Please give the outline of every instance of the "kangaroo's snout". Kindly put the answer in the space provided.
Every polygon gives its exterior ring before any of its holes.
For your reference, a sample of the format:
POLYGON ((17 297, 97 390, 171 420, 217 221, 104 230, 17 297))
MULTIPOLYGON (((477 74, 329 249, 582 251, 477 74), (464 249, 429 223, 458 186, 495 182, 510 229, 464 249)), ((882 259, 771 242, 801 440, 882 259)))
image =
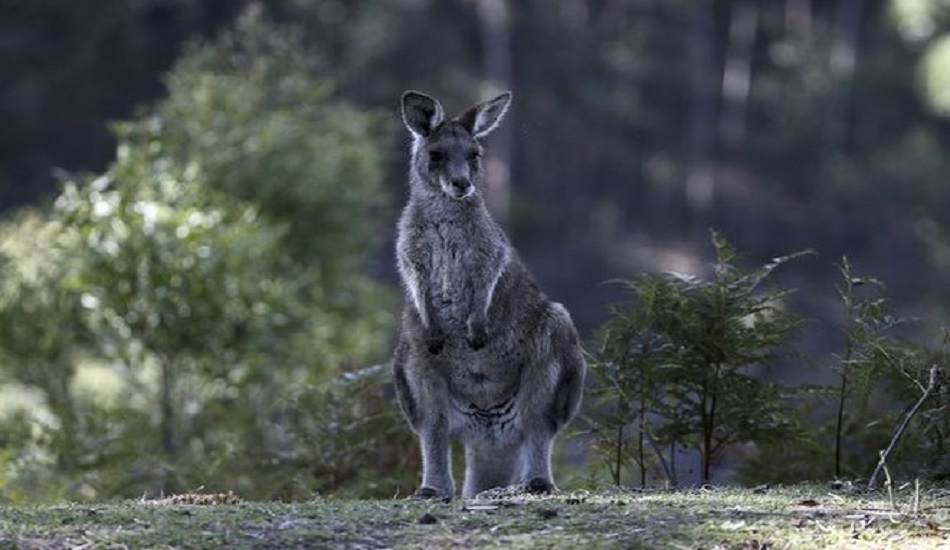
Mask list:
POLYGON ((473 186, 470 180, 466 178, 455 177, 450 179, 448 189, 445 190, 454 198, 461 199, 468 197, 474 190, 473 186))

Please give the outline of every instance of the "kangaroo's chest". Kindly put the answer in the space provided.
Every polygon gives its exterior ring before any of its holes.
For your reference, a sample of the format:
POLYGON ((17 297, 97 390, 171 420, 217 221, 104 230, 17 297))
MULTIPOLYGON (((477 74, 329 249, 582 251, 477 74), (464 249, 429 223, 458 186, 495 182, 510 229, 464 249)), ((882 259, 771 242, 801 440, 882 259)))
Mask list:
POLYGON ((470 254, 466 254, 464 239, 459 228, 446 224, 432 225, 426 235, 430 252, 430 271, 432 279, 430 287, 437 301, 448 303, 453 302, 465 287, 470 285, 469 278, 475 265, 471 264, 470 254))
POLYGON ((488 278, 487 272, 491 253, 491 244, 474 229, 463 224, 447 222, 429 225, 423 236, 425 248, 429 251, 430 297, 435 303, 447 306, 457 304, 471 294, 472 289, 488 278))

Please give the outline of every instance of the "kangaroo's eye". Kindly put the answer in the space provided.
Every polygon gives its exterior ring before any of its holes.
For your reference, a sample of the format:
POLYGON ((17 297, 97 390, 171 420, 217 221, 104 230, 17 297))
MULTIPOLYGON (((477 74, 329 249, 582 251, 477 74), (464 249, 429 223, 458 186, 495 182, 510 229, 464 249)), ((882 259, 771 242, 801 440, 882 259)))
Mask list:
POLYGON ((472 151, 467 154, 467 160, 470 162, 474 162, 478 160, 480 158, 481 154, 479 151, 475 150, 472 151))
POLYGON ((445 158, 445 154, 441 151, 429 151, 429 163, 437 163, 442 162, 445 158))

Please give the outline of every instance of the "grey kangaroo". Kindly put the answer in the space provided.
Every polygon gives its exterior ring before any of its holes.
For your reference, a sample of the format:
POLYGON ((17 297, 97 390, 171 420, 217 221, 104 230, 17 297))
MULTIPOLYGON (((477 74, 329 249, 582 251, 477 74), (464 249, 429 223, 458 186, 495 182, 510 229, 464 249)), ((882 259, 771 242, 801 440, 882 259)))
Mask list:
POLYGON ((482 139, 500 123, 511 101, 511 92, 480 104, 447 121, 439 101, 412 90, 402 96, 402 119, 412 135, 410 195, 398 225, 397 264, 407 295, 393 361, 394 386, 401 410, 420 441, 423 465, 421 486, 414 495, 418 498, 451 499, 456 491, 450 465, 450 437, 459 439, 465 448, 465 476, 462 493, 468 499, 487 489, 518 484, 531 493, 548 493, 557 489, 551 475, 551 453, 554 436, 576 415, 582 397, 586 366, 575 329, 566 309, 543 294, 502 231, 489 214, 483 196, 482 139))

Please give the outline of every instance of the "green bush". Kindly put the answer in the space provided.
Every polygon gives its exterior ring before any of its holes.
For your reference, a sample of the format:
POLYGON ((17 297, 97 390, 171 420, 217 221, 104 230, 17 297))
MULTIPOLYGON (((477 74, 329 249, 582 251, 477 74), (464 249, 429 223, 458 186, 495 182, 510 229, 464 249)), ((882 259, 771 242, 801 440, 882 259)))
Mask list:
POLYGON ((789 346, 801 322, 784 309, 785 290, 760 288, 777 267, 804 253, 779 258, 751 271, 737 267, 735 251, 715 232, 712 239, 717 253, 711 280, 682 274, 646 275, 624 282, 634 298, 629 305, 613 305, 610 320, 598 331, 593 369, 599 380, 593 412, 593 472, 605 467, 613 484, 622 484, 628 471, 635 468, 636 481, 645 486, 665 477, 667 484, 678 485, 676 456, 686 449, 701 457, 701 483, 709 483, 712 466, 731 448, 741 455, 737 479, 745 484, 780 483, 848 478, 865 480, 876 468, 885 449, 888 474, 904 479, 925 476, 935 479, 947 478, 948 390, 943 382, 950 367, 950 333, 945 332, 942 349, 935 351, 898 337, 897 329, 911 322, 891 314, 879 280, 854 273, 846 257, 839 267, 842 282, 837 287, 843 310, 842 352, 833 356, 832 367, 839 376, 838 384, 782 386, 762 381, 755 369, 784 356, 807 365, 789 346))
POLYGON ((696 452, 701 460, 700 482, 709 483, 713 466, 727 450, 741 443, 786 437, 789 433, 788 402, 780 388, 757 379, 755 370, 788 354, 790 338, 799 325, 798 319, 783 308, 783 300, 788 290, 763 290, 762 285, 776 268, 803 253, 777 258, 760 268, 749 270, 738 267, 736 251, 718 234, 711 236, 717 255, 712 280, 682 274, 648 275, 624 282, 636 299, 630 307, 615 307, 611 318, 601 330, 594 366, 603 384, 602 393, 608 413, 603 419, 599 431, 607 435, 601 446, 617 483, 627 441, 624 430, 630 425, 636 437, 635 460, 640 466, 640 483, 646 483, 647 457, 660 467, 670 482, 677 483, 673 452, 666 456, 666 449, 687 448, 696 452))
POLYGON ((18 273, 0 288, 0 377, 38 390, 52 421, 40 422, 28 415, 11 415, 4 421, 25 437, 3 440, 0 491, 8 499, 104 498, 198 489, 235 491, 252 498, 305 498, 313 491, 370 494, 392 490, 401 470, 370 449, 413 451, 407 430, 394 433, 396 406, 381 397, 383 382, 379 375, 340 387, 340 374, 381 360, 393 328, 395 305, 392 292, 365 275, 365 263, 376 244, 378 214, 386 196, 380 185, 383 141, 379 118, 335 100, 293 33, 250 17, 214 43, 194 45, 169 75, 169 96, 135 120, 117 124, 118 156, 105 173, 65 177, 62 191, 48 215, 7 223, 8 241, 33 254, 6 254, 5 270, 18 273), (100 379, 79 389, 93 370, 100 379), (44 261, 43 269, 30 269, 30 261, 44 261), (373 479, 385 467, 388 482, 373 479), (43 228, 40 244, 33 226, 43 228))

